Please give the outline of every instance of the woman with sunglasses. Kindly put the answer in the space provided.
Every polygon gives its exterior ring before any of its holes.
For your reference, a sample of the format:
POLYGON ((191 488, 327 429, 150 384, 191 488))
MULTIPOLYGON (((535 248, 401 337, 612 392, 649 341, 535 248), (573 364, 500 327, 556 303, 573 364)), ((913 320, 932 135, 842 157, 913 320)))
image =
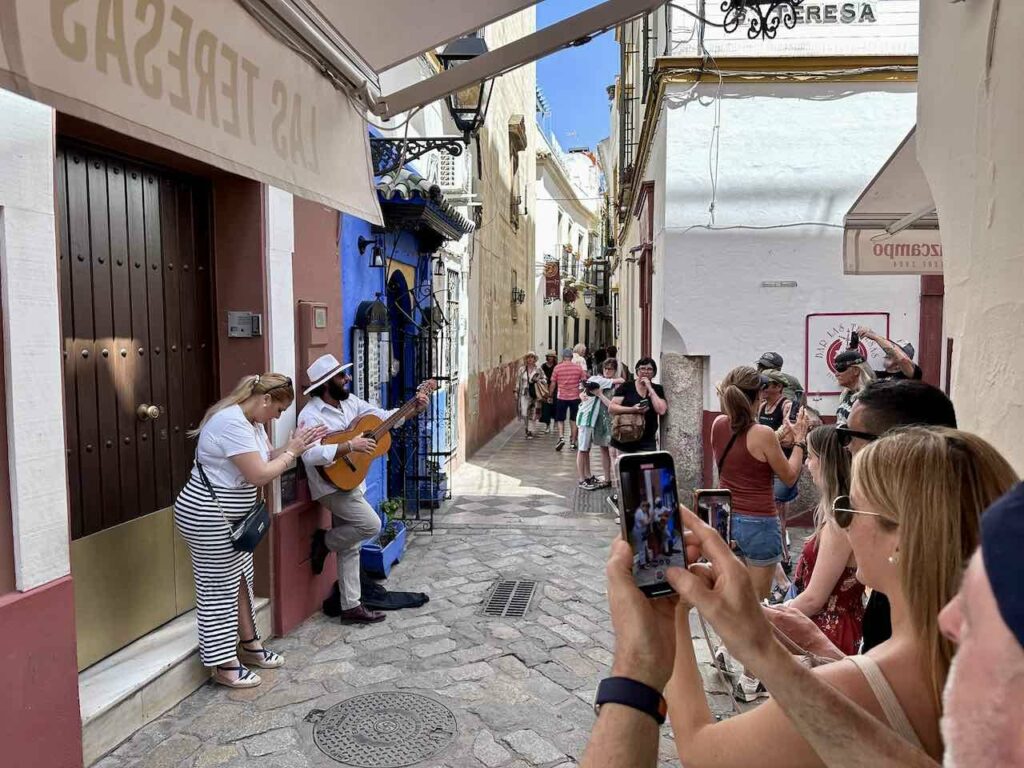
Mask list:
POLYGON ((775 430, 757 423, 757 409, 762 381, 761 375, 752 366, 740 366, 729 372, 718 387, 723 414, 716 419, 711 429, 711 443, 719 474, 719 486, 732 492, 732 538, 738 552, 744 560, 759 598, 763 599, 769 596, 776 566, 783 558, 782 534, 773 489, 775 475, 788 487, 798 482, 807 448, 805 441, 808 427, 806 410, 802 408, 796 422, 790 425, 794 441, 792 453, 786 458, 775 430))
POLYGON ((832 426, 819 426, 808 434, 808 469, 820 494, 820 500, 814 514, 815 528, 813 534, 806 540, 795 572, 789 600, 783 605, 807 615, 845 656, 856 653, 860 645, 864 612, 864 586, 856 579, 856 564, 849 539, 838 526, 832 516, 832 500, 849 495, 851 464, 850 454, 840 443, 836 428, 832 426))
POLYGON ((245 517, 256 502, 258 489, 282 475, 308 447, 316 444, 327 432, 319 427, 298 430, 282 448, 272 448, 264 426, 287 410, 295 399, 291 378, 275 372, 244 377, 230 394, 209 408, 198 428, 188 433, 190 437, 198 437, 195 462, 187 482, 174 502, 174 522, 189 547, 194 574, 200 657, 205 666, 214 668, 213 680, 233 688, 249 688, 260 684, 261 678, 242 664, 274 669, 283 665, 283 657, 263 647, 255 624, 252 553, 235 551, 230 536, 230 527, 245 517), (215 499, 207 487, 206 479, 214 489, 215 499))
MULTIPOLYGON (((963 568, 979 541, 981 512, 1018 482, 1014 471, 992 446, 976 436, 946 428, 912 427, 885 435, 854 457, 851 494, 837 498, 833 506, 834 521, 847 532, 857 564, 857 577, 865 585, 888 594, 892 605, 893 636, 866 654, 816 668, 815 672, 846 696, 938 761, 943 750, 939 727, 942 691, 953 653, 952 644, 941 635, 938 625, 939 610, 956 593, 963 568)), ((767 768, 799 768, 824 765, 819 757, 797 732, 781 708, 771 700, 739 716, 717 723, 705 700, 702 677, 696 662, 685 605, 675 613, 676 651, 673 674, 665 694, 680 760, 688 768, 730 765, 757 765, 767 768)))

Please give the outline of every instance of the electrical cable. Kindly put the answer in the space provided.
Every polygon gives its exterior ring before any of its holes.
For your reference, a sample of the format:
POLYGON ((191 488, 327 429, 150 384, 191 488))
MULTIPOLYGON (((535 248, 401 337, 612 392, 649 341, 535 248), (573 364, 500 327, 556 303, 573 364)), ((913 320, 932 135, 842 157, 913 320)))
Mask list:
POLYGON ((711 25, 712 26, 720 28, 725 28, 724 24, 715 23, 683 6, 671 2, 667 4, 674 9, 682 11, 702 23, 711 25))

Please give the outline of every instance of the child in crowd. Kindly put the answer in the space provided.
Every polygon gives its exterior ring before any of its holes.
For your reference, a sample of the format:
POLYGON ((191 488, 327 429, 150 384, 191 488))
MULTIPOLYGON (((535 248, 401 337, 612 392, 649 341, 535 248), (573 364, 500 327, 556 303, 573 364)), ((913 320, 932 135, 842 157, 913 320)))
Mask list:
POLYGON ((590 491, 611 486, 611 455, 609 446, 611 437, 611 421, 608 411, 608 405, 616 387, 624 383, 624 379, 617 377, 618 361, 613 358, 607 358, 602 365, 602 375, 593 375, 581 385, 581 401, 577 418, 577 425, 579 434, 577 455, 578 487, 590 491), (604 475, 600 479, 593 475, 590 458, 590 450, 593 444, 601 448, 604 475))

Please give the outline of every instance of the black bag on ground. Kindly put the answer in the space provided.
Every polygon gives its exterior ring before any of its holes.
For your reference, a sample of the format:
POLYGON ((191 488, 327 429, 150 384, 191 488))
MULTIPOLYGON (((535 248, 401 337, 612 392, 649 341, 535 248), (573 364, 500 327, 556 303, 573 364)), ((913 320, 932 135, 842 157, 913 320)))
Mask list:
MULTIPOLYGON (((362 577, 361 600, 362 604, 369 609, 386 611, 420 607, 429 601, 429 596, 424 593, 404 592, 392 592, 370 578, 363 572, 362 577)), ((341 615, 340 602, 340 590, 336 580, 330 594, 322 603, 323 614, 333 618, 341 615)))

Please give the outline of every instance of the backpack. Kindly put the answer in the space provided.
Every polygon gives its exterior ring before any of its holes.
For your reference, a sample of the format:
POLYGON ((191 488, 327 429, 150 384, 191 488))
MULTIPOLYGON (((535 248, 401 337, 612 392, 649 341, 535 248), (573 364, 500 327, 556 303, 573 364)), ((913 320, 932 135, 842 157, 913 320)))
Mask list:
POLYGON ((612 438, 617 442, 625 444, 639 441, 645 432, 646 420, 644 414, 638 413, 626 413, 613 416, 612 421, 612 438))

